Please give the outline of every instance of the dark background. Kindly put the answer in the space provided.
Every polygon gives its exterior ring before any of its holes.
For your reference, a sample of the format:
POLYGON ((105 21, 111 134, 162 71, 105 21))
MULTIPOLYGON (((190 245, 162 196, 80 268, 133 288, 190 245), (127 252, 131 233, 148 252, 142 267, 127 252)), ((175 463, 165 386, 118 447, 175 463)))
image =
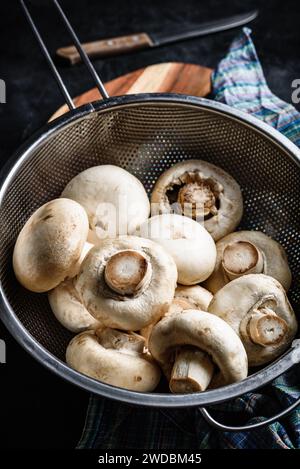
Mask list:
MULTIPOLYGON (((296 0, 225 1, 221 0, 162 0, 158 2, 143 0, 110 0, 106 2, 98 0, 60 0, 80 38, 84 41, 142 31, 152 32, 170 30, 177 26, 181 27, 258 8, 261 16, 252 24, 253 36, 270 89, 286 101, 291 101, 291 82, 296 78, 300 78, 300 33, 299 29, 300 3, 296 0)), ((88 394, 63 381, 46 370, 23 351, 0 323, 0 337, 7 342, 7 365, 0 365, 0 448, 70 448, 75 446, 82 430, 88 401, 88 394)), ((17 1, 0 2, 0 78, 5 80, 7 88, 7 104, 0 104, 0 160, 2 165, 16 148, 35 130, 39 128, 62 103, 61 96, 23 16, 17 1)), ((237 30, 164 47, 94 62, 97 70, 104 81, 149 64, 167 61, 182 61, 215 67, 226 51, 237 30)), ((58 46, 70 43, 67 34, 64 30, 50 1, 33 0, 28 2, 52 54, 58 46)), ((60 69, 72 95, 76 95, 92 86, 91 79, 81 64, 71 68, 63 65, 60 69)))

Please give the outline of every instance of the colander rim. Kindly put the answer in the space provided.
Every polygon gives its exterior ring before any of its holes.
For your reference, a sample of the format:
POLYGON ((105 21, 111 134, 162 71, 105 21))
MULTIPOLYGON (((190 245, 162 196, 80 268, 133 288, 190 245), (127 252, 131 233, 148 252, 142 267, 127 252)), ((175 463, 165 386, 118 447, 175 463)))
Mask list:
MULTIPOLYGON (((72 369, 64 362, 56 357, 44 347, 27 331, 14 312, 6 296, 1 281, 0 284, 0 303, 1 319, 11 334, 30 355, 47 368, 62 378, 81 388, 98 395, 130 404, 141 405, 151 407, 189 407, 210 405, 227 401, 240 396, 246 392, 250 392, 272 381, 300 361, 300 354, 295 354, 293 347, 271 364, 251 375, 244 380, 221 388, 198 393, 183 395, 178 395, 163 393, 144 393, 131 391, 106 384, 88 377, 72 369)), ((69 112, 45 125, 28 139, 9 159, 0 172, 0 211, 5 193, 15 173, 30 154, 40 146, 49 137, 75 122, 99 111, 109 111, 114 108, 132 106, 143 104, 156 104, 163 103, 190 106, 211 111, 217 113, 225 114, 238 121, 248 125, 281 147, 296 164, 300 167, 300 151, 298 147, 272 127, 252 116, 221 103, 202 98, 179 94, 165 93, 143 93, 143 94, 114 97, 89 103, 69 112)))

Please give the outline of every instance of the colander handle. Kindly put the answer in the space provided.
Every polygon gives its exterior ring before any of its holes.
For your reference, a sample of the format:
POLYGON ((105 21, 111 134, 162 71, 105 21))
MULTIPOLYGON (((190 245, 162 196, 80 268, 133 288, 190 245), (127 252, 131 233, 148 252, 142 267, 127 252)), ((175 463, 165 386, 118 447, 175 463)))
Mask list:
POLYGON ((240 426, 232 426, 223 424, 219 422, 211 416, 207 409, 203 407, 198 409, 204 419, 213 427, 218 430, 225 431, 235 432, 244 431, 250 431, 270 424, 284 417, 300 405, 300 397, 291 405, 279 413, 274 416, 262 421, 252 424, 240 426))
MULTIPOLYGON (((76 107, 60 75, 42 38, 30 13, 24 1, 25 0, 20 0, 20 3, 29 24, 40 47, 42 52, 46 59, 51 71, 68 106, 70 110, 76 107)), ((87 54, 80 43, 79 39, 65 14, 57 0, 52 0, 52 2, 56 8, 62 21, 63 21, 65 27, 69 33, 74 44, 83 62, 86 66, 94 81, 103 99, 109 98, 109 96, 100 78, 90 60, 87 54)))

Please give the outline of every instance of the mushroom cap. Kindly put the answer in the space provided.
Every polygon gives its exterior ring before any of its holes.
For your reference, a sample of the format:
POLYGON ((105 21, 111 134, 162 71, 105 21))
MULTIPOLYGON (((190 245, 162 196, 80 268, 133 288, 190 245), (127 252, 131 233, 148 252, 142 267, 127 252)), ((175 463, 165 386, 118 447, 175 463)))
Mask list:
POLYGON ((93 244, 87 241, 86 241, 83 247, 80 257, 72 270, 68 276, 70 278, 72 278, 76 276, 79 272, 81 265, 87 254, 94 246, 93 244))
MULTIPOLYGON (((87 309, 95 318, 108 327, 134 331, 139 330, 157 320, 164 314, 164 310, 173 299, 177 280, 177 269, 172 257, 159 245, 150 240, 132 236, 105 240, 89 252, 82 265, 76 281, 75 286, 87 309), (147 279, 147 284, 143 287, 138 289, 136 294, 126 294, 116 293, 106 284, 105 277, 106 267, 115 254, 129 251, 136 253, 144 258, 151 267, 151 273, 147 279)), ((130 271, 136 265, 126 264, 121 275, 130 271)))
POLYGON ((217 252, 217 258, 214 271, 210 277, 206 280, 205 285, 211 292, 215 293, 226 284, 230 281, 223 268, 222 263, 224 255, 224 250, 235 243, 244 242, 249 242, 258 249, 262 256, 262 269, 261 273, 265 274, 274 278, 280 282, 287 292, 290 286, 292 278, 286 254, 284 249, 279 243, 260 231, 247 231, 245 230, 232 233, 219 240, 216 244, 217 252))
POLYGON ((250 274, 238 278, 227 284, 216 293, 208 308, 209 313, 216 315, 226 321, 240 337, 247 352, 250 367, 264 364, 272 360, 284 352, 292 341, 297 331, 297 323, 295 315, 292 309, 282 286, 278 281, 271 277, 263 274, 250 274), (252 341, 248 334, 248 322, 255 313, 261 311, 263 312, 263 308, 267 308, 273 311, 281 320, 285 321, 287 328, 286 334, 281 339, 279 343, 263 346, 252 341))
POLYGON ((86 169, 73 178, 67 185, 62 193, 62 197, 66 197, 74 200, 80 203, 84 208, 88 215, 91 230, 96 231, 98 237, 103 238, 129 234, 133 233, 139 225, 148 218, 150 211, 150 204, 145 190, 141 182, 134 176, 120 167, 112 165, 101 165, 86 169))
POLYGON ((223 385, 239 381, 247 377, 248 368, 246 352, 240 339, 234 331, 226 322, 214 315, 198 310, 189 309, 177 313, 173 313, 162 318, 153 328, 149 341, 149 349, 153 357, 161 366, 168 380, 170 380, 174 359, 174 350, 179 347, 189 345, 197 348, 207 353, 218 367, 221 375, 220 382, 223 385))
POLYGON ((122 351, 111 348, 106 348, 100 344, 95 331, 86 331, 74 337, 68 345, 66 353, 66 361, 72 368, 90 377, 108 384, 134 391, 145 392, 149 392, 155 389, 160 379, 160 371, 157 365, 144 354, 135 353, 131 351, 122 351))
POLYGON ((36 292, 44 292, 53 289, 67 277, 72 275, 80 258, 88 233, 88 219, 85 210, 76 202, 69 199, 59 198, 46 203, 34 212, 24 225, 18 237, 14 248, 13 259, 13 268, 18 281, 29 290, 36 292))
POLYGON ((184 286, 178 285, 175 291, 175 298, 181 298, 185 299, 192 304, 194 308, 199 309, 203 311, 207 311, 210 303, 213 297, 212 293, 201 286, 197 285, 191 286, 184 286))
POLYGON ((70 279, 63 282, 48 293, 48 297, 51 309, 57 319, 64 327, 72 332, 77 333, 87 330, 99 328, 100 324, 87 310, 82 303, 76 290, 73 283, 73 279, 70 279))
POLYGON ((144 223, 141 226, 137 233, 146 238, 151 239, 162 246, 173 258, 176 264, 178 272, 178 283, 185 285, 192 285, 203 281, 209 277, 213 271, 216 259, 216 247, 213 239, 204 227, 189 217, 185 217, 177 214, 162 214, 150 218, 144 223))
POLYGON ((204 210, 204 226, 216 241, 234 230, 240 222, 243 212, 243 203, 241 191, 239 185, 229 174, 219 167, 202 160, 188 160, 176 164, 163 173, 158 179, 152 192, 151 199, 151 204, 157 204, 151 207, 157 213, 170 213, 172 209, 181 213, 183 208, 179 208, 181 198, 186 203, 196 203, 203 206, 207 213, 204 210), (180 192, 182 188, 186 190, 183 196, 180 192), (179 201, 173 206, 173 202, 179 201))

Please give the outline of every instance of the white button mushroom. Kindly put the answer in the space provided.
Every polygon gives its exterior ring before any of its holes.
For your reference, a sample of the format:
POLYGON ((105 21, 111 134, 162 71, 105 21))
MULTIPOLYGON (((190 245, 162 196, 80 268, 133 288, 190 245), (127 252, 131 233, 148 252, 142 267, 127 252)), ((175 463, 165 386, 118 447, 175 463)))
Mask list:
POLYGON ((282 285, 274 278, 261 274, 249 274, 233 280, 218 291, 209 305, 208 311, 226 321, 240 337, 246 349, 250 366, 262 365, 274 359, 286 350, 292 341, 297 331, 297 321, 282 285))
POLYGON ((193 286, 184 286, 178 285, 175 291, 175 298, 179 298, 186 299, 190 303, 192 308, 199 309, 203 311, 207 311, 210 303, 213 297, 212 293, 206 289, 201 286, 197 285, 193 286))
MULTIPOLYGON (((88 214, 90 229, 95 233, 98 238, 114 237, 120 235, 132 234, 140 224, 148 218, 150 211, 150 204, 145 190, 141 182, 134 176, 125 170, 117 166, 111 165, 102 165, 89 168, 75 176, 67 185, 62 193, 62 197, 66 197, 75 200, 83 206, 88 214)), ((95 237, 91 236, 88 239, 95 241, 95 237)))
POLYGON ((215 293, 227 283, 234 279, 243 275, 254 273, 262 273, 273 277, 279 281, 287 291, 291 283, 291 274, 288 263, 286 254, 283 248, 280 244, 261 232, 255 231, 240 231, 228 235, 217 242, 217 259, 214 271, 205 284, 209 290, 215 293))
POLYGON ((75 336, 67 347, 66 356, 66 360, 69 365, 76 370, 88 376, 108 384, 135 391, 144 392, 149 392, 155 389, 160 379, 161 374, 159 368, 148 354, 144 353, 144 339, 136 334, 123 332, 106 328, 95 331, 87 331, 75 336))
POLYGON ((27 221, 19 234, 14 248, 13 259, 13 265, 15 274, 20 283, 29 290, 36 292, 45 292, 55 287, 67 277, 75 274, 88 233, 88 219, 85 211, 77 202, 67 199, 61 198, 50 201, 35 211, 27 221))
POLYGON ((173 210, 177 213, 183 214, 191 217, 202 223, 204 218, 204 226, 216 241, 234 230, 240 222, 243 211, 243 204, 241 191, 239 186, 235 180, 227 173, 222 169, 212 164, 202 160, 186 160, 175 165, 163 173, 157 181, 153 190, 151 198, 151 205, 152 213, 169 213, 173 210))
POLYGON ((192 285, 203 281, 209 277, 213 271, 216 259, 216 247, 213 239, 204 227, 188 217, 181 216, 177 214, 164 214, 149 218, 140 228, 137 233, 144 238, 151 239, 165 248, 173 258, 176 264, 178 272, 178 283, 185 285, 192 285))
POLYGON ((138 330, 157 320, 164 314, 164 310, 173 299, 177 277, 176 265, 170 255, 160 246, 150 240, 129 236, 105 240, 89 252, 82 265, 76 281, 75 286, 85 306, 90 313, 105 326, 126 330, 138 330))
POLYGON ((226 322, 214 315, 198 310, 190 309, 182 310, 177 303, 178 309, 174 308, 154 326, 149 341, 149 349, 153 357, 160 365, 169 382, 171 391, 177 393, 203 392, 210 384, 214 373, 213 386, 219 386, 239 381, 247 377, 248 370, 246 353, 242 343, 238 336, 226 322), (214 369, 216 364, 218 371, 214 369))

